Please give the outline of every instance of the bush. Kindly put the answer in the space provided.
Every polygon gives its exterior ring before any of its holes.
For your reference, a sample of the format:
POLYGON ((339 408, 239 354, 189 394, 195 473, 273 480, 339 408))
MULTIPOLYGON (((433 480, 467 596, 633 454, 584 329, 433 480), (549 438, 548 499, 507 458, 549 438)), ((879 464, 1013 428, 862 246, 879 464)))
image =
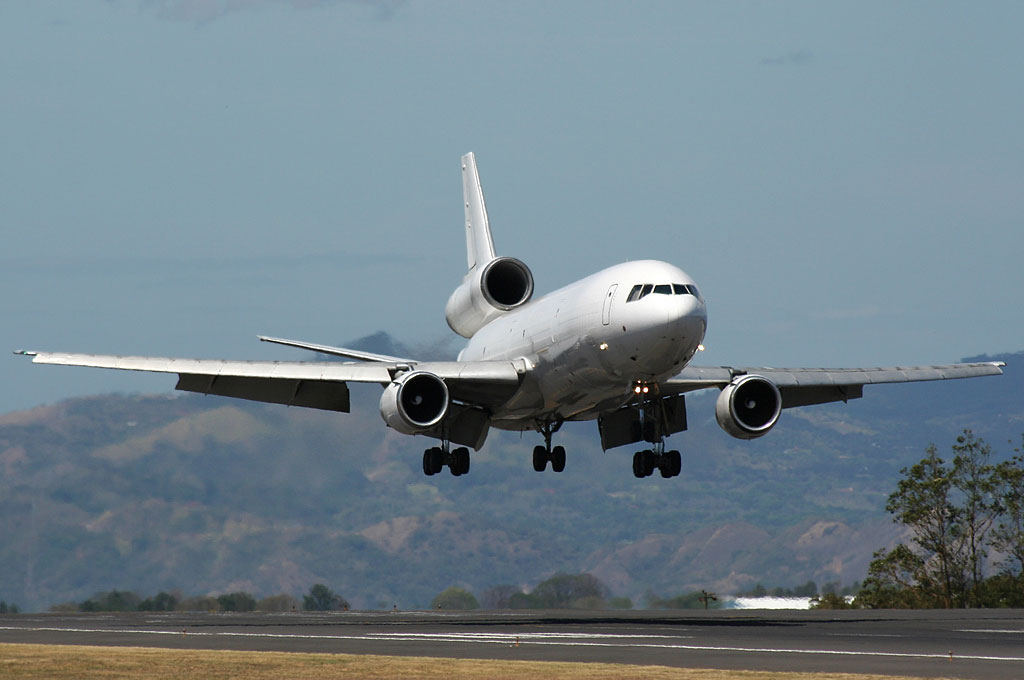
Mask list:
POLYGON ((262 599, 257 603, 256 608, 259 611, 272 612, 280 612, 293 611, 297 609, 299 603, 293 596, 286 594, 279 594, 266 597, 262 599))
POLYGON ((447 589, 434 597, 431 603, 431 609, 452 610, 473 610, 479 608, 479 604, 475 596, 465 589, 453 586, 447 589))
POLYGON ((254 610, 256 606, 256 600, 251 594, 241 591, 232 593, 224 594, 216 598, 221 611, 230 612, 249 612, 254 610))
POLYGON ((309 611, 327 611, 341 609, 348 609, 349 603, 339 595, 335 593, 323 584, 316 584, 310 588, 309 594, 303 596, 303 609, 309 611))

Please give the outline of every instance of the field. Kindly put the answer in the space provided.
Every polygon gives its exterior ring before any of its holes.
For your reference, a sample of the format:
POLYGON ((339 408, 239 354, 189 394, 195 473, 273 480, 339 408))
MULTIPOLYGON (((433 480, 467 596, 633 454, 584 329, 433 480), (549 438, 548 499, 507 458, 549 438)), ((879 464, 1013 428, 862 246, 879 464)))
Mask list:
POLYGON ((639 678, 646 680, 831 680, 894 680, 895 676, 753 672, 583 663, 564 663, 354 655, 204 650, 174 650, 154 648, 0 644, 0 677, 10 680, 33 679, 58 680, 112 680, 144 677, 153 680, 218 680, 230 678, 264 679, 321 680, 337 678, 386 679, 399 677, 417 680, 468 680, 536 678, 563 680, 621 680, 639 678))

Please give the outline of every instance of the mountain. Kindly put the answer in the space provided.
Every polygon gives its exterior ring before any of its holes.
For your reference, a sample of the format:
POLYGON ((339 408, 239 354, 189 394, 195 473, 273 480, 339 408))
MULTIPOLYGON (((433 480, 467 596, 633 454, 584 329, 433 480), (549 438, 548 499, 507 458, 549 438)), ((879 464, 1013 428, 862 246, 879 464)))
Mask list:
MULTIPOLYGON (((617 594, 640 601, 648 589, 665 596, 701 587, 725 594, 762 582, 769 586, 862 579, 872 552, 899 537, 883 506, 903 467, 919 459, 930 442, 946 451, 961 428, 970 427, 1004 455, 1020 444, 1024 423, 1024 352, 996 357, 1009 363, 1003 378, 867 388, 861 401, 786 411, 776 429, 758 441, 730 439, 714 422, 714 393, 689 396, 690 431, 672 437, 672 445, 683 452, 683 475, 674 479, 632 477, 630 447, 601 453, 594 423, 568 423, 556 437, 569 453, 565 473, 533 473, 529 455, 539 435, 493 432, 466 477, 423 476, 420 455, 430 441, 388 431, 377 414, 378 387, 353 386, 351 414, 338 414, 187 394, 94 396, 0 416, 0 598, 33 610, 117 587, 147 594, 173 589, 198 594, 246 590, 258 595, 302 592, 322 581, 360 608, 427 607, 433 595, 454 584, 478 593, 501 582, 531 586, 558 571, 594 573, 617 594)), ((401 356, 409 350, 385 335, 361 348, 401 356)))

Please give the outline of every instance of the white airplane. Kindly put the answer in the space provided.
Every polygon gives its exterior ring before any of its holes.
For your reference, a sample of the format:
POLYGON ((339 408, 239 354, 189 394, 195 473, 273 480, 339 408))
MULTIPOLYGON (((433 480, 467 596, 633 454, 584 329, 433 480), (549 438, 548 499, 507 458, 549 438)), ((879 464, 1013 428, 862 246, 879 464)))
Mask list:
POLYGON ((890 368, 804 369, 697 367, 688 364, 702 347, 707 321, 705 302, 693 279, 676 266, 652 259, 615 265, 533 301, 534 283, 530 269, 520 260, 495 254, 474 153, 462 157, 468 273, 448 301, 445 315, 452 330, 469 340, 456 361, 421 361, 299 341, 260 336, 260 340, 354 360, 347 363, 209 360, 18 351, 41 363, 179 374, 176 389, 273 403, 349 412, 349 382, 378 383, 384 387, 379 410, 387 425, 402 434, 430 436, 441 442, 423 453, 423 472, 432 476, 447 466, 456 477, 470 471, 470 447, 479 451, 491 427, 514 431, 537 430, 545 442, 533 448, 533 469, 561 472, 566 464, 565 448, 552 445, 552 437, 566 420, 597 420, 602 447, 608 449, 641 442, 651 444, 633 456, 634 476, 678 476, 681 466, 679 451, 665 451, 665 437, 687 429, 684 393, 718 387, 715 415, 720 426, 733 437, 753 440, 774 428, 784 408, 860 398, 865 384, 939 380, 1001 374, 1002 362, 890 368))

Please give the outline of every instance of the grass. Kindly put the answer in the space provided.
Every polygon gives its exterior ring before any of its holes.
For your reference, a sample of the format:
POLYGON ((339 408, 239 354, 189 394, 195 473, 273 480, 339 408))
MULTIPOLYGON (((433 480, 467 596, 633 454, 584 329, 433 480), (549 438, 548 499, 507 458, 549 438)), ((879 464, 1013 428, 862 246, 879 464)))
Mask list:
POLYGON ((205 650, 181 650, 135 647, 109 647, 62 645, 0 644, 0 678, 13 680, 30 679, 63 680, 115 680, 141 677, 158 680, 219 680, 228 678, 310 680, 338 678, 382 679, 399 677, 417 680, 466 680, 539 678, 565 680, 620 680, 624 679, 665 680, 892 680, 895 676, 861 675, 833 673, 813 674, 714 670, 609 664, 487 660, 331 654, 205 650))

